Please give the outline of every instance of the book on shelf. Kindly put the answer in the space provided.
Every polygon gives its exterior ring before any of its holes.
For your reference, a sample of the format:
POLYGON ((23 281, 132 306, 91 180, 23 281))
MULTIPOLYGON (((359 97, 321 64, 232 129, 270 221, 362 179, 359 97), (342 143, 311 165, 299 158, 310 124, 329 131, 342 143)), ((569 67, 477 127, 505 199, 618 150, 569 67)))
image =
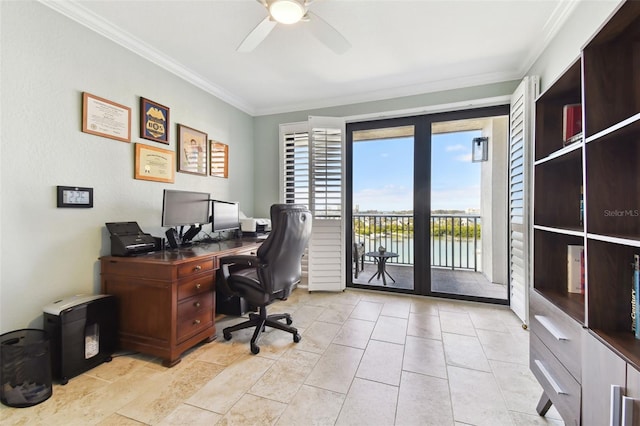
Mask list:
POLYGON ((582 105, 578 103, 576 104, 563 105, 563 136, 564 146, 566 146, 582 139, 582 105))
POLYGON ((631 301, 633 304, 631 307, 631 321, 632 319, 631 330, 635 333, 636 339, 640 339, 640 254, 633 254, 633 272, 632 279, 633 283, 631 289, 631 301))
POLYGON ((570 293, 575 293, 584 294, 585 285, 584 262, 584 246, 580 245, 567 245, 567 291, 570 293))

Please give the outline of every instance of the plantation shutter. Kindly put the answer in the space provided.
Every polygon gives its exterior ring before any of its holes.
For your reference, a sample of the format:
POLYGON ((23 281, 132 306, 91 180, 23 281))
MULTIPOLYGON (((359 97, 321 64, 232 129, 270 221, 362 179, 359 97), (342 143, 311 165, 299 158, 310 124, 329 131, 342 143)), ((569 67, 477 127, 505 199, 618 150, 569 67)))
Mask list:
POLYGON ((283 140, 283 154, 281 157, 283 160, 283 181, 280 186, 282 191, 281 195, 281 199, 284 203, 293 204, 302 204, 310 208, 309 194, 310 158, 308 124, 305 122, 281 126, 281 140, 283 140))
MULTIPOLYGON (((280 187, 280 202, 290 204, 301 204, 309 207, 309 183, 310 163, 308 122, 285 124, 280 126, 280 131, 281 149, 280 156, 281 160, 280 187)), ((302 278, 308 277, 308 250, 307 248, 301 262, 302 274, 302 278)))
POLYGON ((313 228, 309 248, 309 272, 308 279, 309 291, 344 291, 346 279, 345 272, 344 190, 344 123, 343 119, 324 117, 309 117, 310 153, 310 174, 309 183, 311 210, 313 217, 313 228))
POLYGON ((530 180, 531 170, 531 156, 533 139, 532 135, 534 100, 538 93, 539 87, 537 76, 525 77, 511 97, 509 149, 509 261, 510 307, 523 322, 528 325, 531 252, 530 247, 530 214, 531 184, 530 180))

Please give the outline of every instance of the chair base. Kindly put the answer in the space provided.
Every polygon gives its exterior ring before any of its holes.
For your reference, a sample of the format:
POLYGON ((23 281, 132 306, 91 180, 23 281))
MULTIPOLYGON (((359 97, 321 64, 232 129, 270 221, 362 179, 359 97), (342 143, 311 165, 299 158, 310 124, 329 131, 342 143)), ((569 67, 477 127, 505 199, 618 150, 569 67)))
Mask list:
POLYGON ((252 354, 258 354, 260 350, 257 341, 267 326, 288 332, 293 334, 293 341, 297 344, 302 338, 295 327, 291 327, 292 321, 290 314, 277 314, 267 315, 266 307, 260 307, 258 314, 252 313, 249 314, 249 320, 223 329, 223 335, 226 340, 230 340, 232 336, 232 332, 247 328, 256 327, 250 343, 252 354), (279 321, 285 319, 286 325, 279 321))

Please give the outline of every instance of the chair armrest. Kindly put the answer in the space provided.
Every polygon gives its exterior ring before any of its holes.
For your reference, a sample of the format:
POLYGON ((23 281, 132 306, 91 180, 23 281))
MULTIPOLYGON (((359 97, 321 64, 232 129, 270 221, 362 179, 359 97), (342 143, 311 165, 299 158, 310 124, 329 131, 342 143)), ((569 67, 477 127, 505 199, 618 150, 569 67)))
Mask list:
POLYGON ((219 287, 223 293, 226 293, 229 297, 235 294, 227 284, 231 274, 230 265, 239 269, 250 268, 256 268, 260 263, 258 256, 244 255, 232 255, 230 256, 226 256, 219 259, 222 273, 222 279, 219 287))

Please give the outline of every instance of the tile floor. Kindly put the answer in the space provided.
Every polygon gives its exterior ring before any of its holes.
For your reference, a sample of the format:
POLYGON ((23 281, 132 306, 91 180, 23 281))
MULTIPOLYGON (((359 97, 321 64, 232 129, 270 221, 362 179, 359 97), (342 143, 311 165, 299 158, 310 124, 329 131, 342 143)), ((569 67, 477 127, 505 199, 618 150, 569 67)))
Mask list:
POLYGON ((563 425, 558 414, 552 407, 546 418, 537 415, 534 409, 542 390, 528 369, 528 334, 514 314, 504 307, 413 296, 384 294, 359 290, 348 290, 343 293, 309 293, 304 289, 297 289, 288 300, 270 306, 270 312, 291 312, 303 339, 296 345, 289 334, 276 330, 268 330, 260 341, 261 352, 254 356, 249 351, 250 330, 236 332, 229 342, 221 338, 222 328, 242 319, 218 317, 218 340, 198 346, 184 354, 182 362, 170 369, 162 367, 159 360, 143 355, 122 355, 72 380, 65 386, 55 385, 51 399, 30 408, 17 409, 1 406, 0 421, 3 425, 314 425, 492 425, 563 425))

